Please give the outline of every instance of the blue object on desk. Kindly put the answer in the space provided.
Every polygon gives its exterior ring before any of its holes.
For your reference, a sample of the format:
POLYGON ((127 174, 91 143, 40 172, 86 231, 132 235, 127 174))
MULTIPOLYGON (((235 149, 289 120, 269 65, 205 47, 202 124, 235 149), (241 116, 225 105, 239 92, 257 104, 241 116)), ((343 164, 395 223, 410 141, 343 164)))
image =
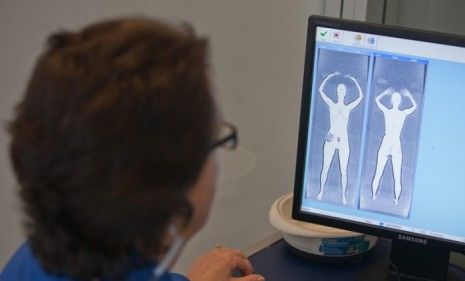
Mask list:
MULTIPOLYGON (((325 263, 302 257, 292 252, 286 244, 283 239, 281 239, 260 251, 250 256, 249 258, 254 267, 256 273, 263 275, 267 281, 320 281, 351 280, 356 280, 362 270, 373 264, 382 262, 388 260, 390 251, 391 240, 380 238, 374 248, 370 251, 364 254, 363 258, 356 262, 334 263, 325 263)), ((462 277, 465 274, 459 270, 449 266, 451 271, 457 271, 462 277)), ((373 280, 377 280, 376 276, 373 276, 373 280)))

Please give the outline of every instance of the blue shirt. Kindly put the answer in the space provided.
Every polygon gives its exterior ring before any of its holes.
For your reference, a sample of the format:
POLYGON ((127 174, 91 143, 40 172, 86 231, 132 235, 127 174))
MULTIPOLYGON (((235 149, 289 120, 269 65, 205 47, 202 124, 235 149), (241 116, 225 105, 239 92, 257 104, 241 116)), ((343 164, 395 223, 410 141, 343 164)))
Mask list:
MULTIPOLYGON (((16 252, 0 274, 0 281, 73 281, 70 278, 63 276, 50 275, 43 270, 37 259, 32 252, 28 243, 24 243, 16 252)), ((152 265, 139 269, 131 271, 125 280, 128 281, 152 281, 153 271, 155 264, 152 265)), ((173 273, 164 274, 159 281, 189 281, 187 278, 179 274, 173 273)))

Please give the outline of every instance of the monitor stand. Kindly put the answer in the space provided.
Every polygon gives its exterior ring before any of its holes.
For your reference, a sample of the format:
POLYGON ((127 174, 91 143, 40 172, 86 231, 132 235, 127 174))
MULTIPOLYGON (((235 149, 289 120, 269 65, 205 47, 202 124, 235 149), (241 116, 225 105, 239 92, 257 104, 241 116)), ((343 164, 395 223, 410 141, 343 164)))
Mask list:
POLYGON ((463 280, 448 270, 449 266, 449 260, 450 250, 409 242, 394 239, 391 248, 390 260, 372 264, 362 271, 359 276, 358 280, 364 281, 368 280, 389 281, 414 281, 423 280, 448 281, 463 280))

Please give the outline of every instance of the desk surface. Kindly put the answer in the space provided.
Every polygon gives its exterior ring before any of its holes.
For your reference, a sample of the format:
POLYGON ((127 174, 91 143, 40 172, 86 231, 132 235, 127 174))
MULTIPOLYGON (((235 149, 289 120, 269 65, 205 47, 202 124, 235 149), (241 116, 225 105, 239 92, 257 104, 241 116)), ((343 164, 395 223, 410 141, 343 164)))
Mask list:
MULTIPOLYGON (((334 263, 325 263, 304 258, 297 255, 290 250, 282 239, 249 256, 256 272, 263 275, 267 281, 283 281, 290 280, 294 281, 307 280, 317 281, 322 280, 357 280, 357 277, 361 271, 371 264, 387 260, 389 256, 391 242, 387 239, 379 239, 377 245, 362 258, 354 262, 338 264, 334 263)), ((454 272, 458 272, 462 277, 464 274, 457 269, 451 268, 454 272)))

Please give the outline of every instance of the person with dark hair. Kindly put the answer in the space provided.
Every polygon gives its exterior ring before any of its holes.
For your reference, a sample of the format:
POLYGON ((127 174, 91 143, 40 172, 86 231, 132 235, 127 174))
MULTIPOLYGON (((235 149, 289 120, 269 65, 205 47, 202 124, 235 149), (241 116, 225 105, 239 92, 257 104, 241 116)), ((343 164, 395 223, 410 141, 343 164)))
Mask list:
MULTIPOLYGON (((22 101, 17 106, 15 116, 9 127, 11 137, 10 152, 14 170, 20 187, 20 195, 26 215, 25 225, 27 240, 15 254, 0 275, 0 280, 188 280, 183 276, 167 272, 185 244, 203 225, 207 218, 215 190, 217 170, 215 149, 222 146, 234 148, 238 139, 235 127, 221 120, 211 89, 208 66, 208 44, 206 39, 197 37, 191 28, 174 27, 154 20, 144 19, 120 19, 93 24, 79 32, 61 32, 50 36, 46 50, 38 60, 22 101)), ((192 281, 242 281, 265 280, 262 276, 255 274, 246 256, 240 251, 224 247, 218 247, 195 260, 187 277, 192 281), (242 277, 231 276, 237 269, 242 273, 242 277)))

